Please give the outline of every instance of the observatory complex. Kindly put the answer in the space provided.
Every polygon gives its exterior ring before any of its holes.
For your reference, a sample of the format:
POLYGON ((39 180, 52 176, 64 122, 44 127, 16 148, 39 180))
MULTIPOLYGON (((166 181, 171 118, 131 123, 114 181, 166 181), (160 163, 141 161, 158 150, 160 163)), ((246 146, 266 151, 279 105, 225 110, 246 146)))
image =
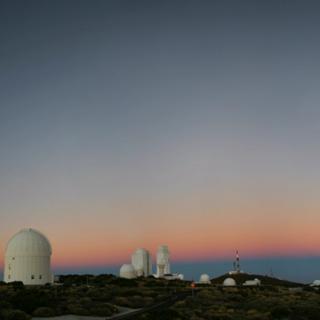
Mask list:
MULTIPOLYGON (((120 277, 130 279, 143 276, 146 277, 152 275, 152 265, 151 256, 148 250, 143 248, 139 248, 132 254, 131 259, 131 264, 125 264, 121 266, 120 271, 120 277)), ((159 278, 164 278, 168 280, 183 280, 184 276, 181 274, 170 274, 170 264, 169 260, 170 256, 169 250, 167 245, 161 245, 158 249, 156 256, 156 273, 152 276, 159 278)))
POLYGON ((42 285, 53 282, 53 275, 51 271, 51 258, 52 250, 50 242, 43 234, 36 230, 30 228, 28 229, 23 229, 12 237, 9 241, 6 248, 5 257, 4 280, 6 282, 20 281, 27 285, 42 285))
POLYGON ((143 248, 139 248, 132 254, 131 259, 131 264, 125 264, 121 266, 120 271, 120 277, 130 279, 143 276, 146 277, 152 274, 152 264, 150 252, 143 248))
MULTIPOLYGON (((4 279, 5 283, 19 281, 26 285, 43 285, 54 282, 54 277, 51 270, 51 262, 52 248, 48 239, 40 232, 31 228, 23 229, 17 233, 8 241, 5 254, 4 279)), ((120 277, 128 279, 133 279, 139 277, 147 277, 152 275, 152 261, 149 251, 143 248, 138 248, 131 254, 131 263, 122 265, 120 269, 120 277)), ((176 273, 172 274, 170 271, 170 253, 167 245, 160 245, 156 254, 156 272, 153 276, 157 278, 162 278, 168 280, 184 280, 184 275, 176 273)), ((242 273, 240 266, 240 260, 238 251, 236 251, 236 259, 234 263, 234 270, 229 272, 230 275, 242 273)), ((211 284, 209 274, 202 274, 199 280, 199 284, 211 284)), ((243 285, 246 286, 256 286, 261 285, 260 279, 247 280, 243 285)), ((236 286, 236 281, 230 277, 223 281, 223 286, 236 286)), ((316 280, 312 286, 318 286, 320 282, 316 280)))

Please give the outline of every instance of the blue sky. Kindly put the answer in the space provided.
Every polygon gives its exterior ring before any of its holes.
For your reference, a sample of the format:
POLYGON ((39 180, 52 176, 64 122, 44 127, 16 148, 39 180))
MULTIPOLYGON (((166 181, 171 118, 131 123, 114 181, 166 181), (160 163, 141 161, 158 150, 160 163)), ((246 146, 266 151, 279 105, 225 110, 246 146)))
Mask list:
MULTIPOLYGON (((154 251, 162 243, 168 243, 175 261, 231 260, 236 246, 249 258, 284 256, 279 268, 284 275, 301 278, 291 272, 300 264, 299 260, 290 260, 289 256, 320 257, 318 226, 320 222, 319 181, 319 139, 320 129, 319 86, 320 82, 319 5, 318 1, 99 1, 66 1, 0 1, 0 177, 0 219, 0 249, 4 253, 6 240, 21 228, 28 226, 38 228, 49 237, 54 247, 53 263, 60 270, 68 270, 69 266, 108 266, 124 263, 136 247, 147 247, 154 251), (91 252, 88 258, 83 251, 91 252)), ((319 264, 300 258, 307 278, 311 273, 314 277, 319 264)), ((263 262, 258 268, 264 273, 263 262)))

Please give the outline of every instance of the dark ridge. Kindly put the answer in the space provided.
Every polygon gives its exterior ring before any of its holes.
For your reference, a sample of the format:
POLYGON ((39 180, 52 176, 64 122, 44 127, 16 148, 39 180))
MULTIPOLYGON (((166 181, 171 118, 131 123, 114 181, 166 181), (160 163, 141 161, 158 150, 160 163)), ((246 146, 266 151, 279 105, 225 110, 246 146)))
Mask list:
POLYGON ((245 281, 250 280, 258 279, 261 281, 261 285, 280 286, 287 287, 300 286, 304 286, 304 284, 299 283, 280 279, 268 276, 253 274, 244 273, 234 274, 231 275, 227 273, 211 280, 211 283, 217 285, 221 285, 226 278, 232 278, 236 281, 237 285, 242 285, 245 281))

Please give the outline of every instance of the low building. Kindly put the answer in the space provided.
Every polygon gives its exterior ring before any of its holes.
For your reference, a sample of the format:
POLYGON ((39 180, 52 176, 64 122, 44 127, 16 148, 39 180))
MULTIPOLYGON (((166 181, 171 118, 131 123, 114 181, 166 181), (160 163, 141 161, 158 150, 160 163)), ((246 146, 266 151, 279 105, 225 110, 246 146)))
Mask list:
POLYGON ((184 280, 184 275, 182 274, 175 273, 173 274, 164 274, 162 278, 166 280, 184 280))
POLYGON ((243 283, 243 286, 259 286, 261 285, 261 281, 260 280, 256 278, 257 279, 252 280, 248 280, 243 283))

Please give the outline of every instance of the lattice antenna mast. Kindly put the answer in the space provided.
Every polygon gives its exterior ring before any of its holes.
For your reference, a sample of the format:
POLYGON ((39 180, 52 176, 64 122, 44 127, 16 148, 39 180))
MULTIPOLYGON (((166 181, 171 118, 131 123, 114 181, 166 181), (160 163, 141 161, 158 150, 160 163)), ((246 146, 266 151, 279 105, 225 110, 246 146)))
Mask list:
POLYGON ((240 273, 241 269, 240 264, 240 259, 238 250, 236 250, 236 272, 240 273))

